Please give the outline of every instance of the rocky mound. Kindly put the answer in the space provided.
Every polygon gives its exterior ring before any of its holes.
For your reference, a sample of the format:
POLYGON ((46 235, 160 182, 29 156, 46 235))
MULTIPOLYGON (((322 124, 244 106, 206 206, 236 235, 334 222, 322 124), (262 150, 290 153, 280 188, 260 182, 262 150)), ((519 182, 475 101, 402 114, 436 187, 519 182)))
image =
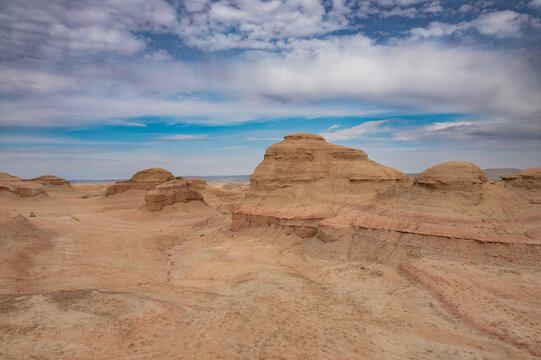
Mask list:
POLYGON ((185 203, 192 200, 203 200, 203 195, 186 181, 177 179, 176 180, 172 180, 158 186, 154 189, 149 191, 145 194, 145 200, 148 211, 159 211, 165 206, 180 202, 185 203))
POLYGON ((534 204, 541 204, 541 167, 535 167, 516 173, 502 177, 502 182, 504 187, 510 190, 534 204))
POLYGON ((198 190, 202 190, 206 188, 207 184, 206 180, 205 179, 197 178, 186 178, 185 180, 193 189, 198 190))
POLYGON ((334 207, 349 203, 360 202, 375 195, 379 191, 411 185, 407 175, 397 170, 379 164, 369 159, 365 151, 327 143, 321 136, 304 133, 297 133, 285 136, 284 140, 271 146, 266 150, 264 159, 257 167, 251 177, 250 185, 243 208, 247 212, 265 212, 270 215, 280 217, 298 217, 301 213, 306 217, 325 217, 331 215, 334 207))
POLYGON ((455 189, 465 191, 470 191, 479 189, 480 185, 488 182, 489 181, 481 169, 472 163, 460 161, 451 161, 436 165, 418 174, 414 179, 414 184, 418 186, 424 186, 436 189, 448 190, 455 189))
POLYGON ((25 198, 30 197, 47 196, 46 190, 41 184, 37 182, 33 182, 17 180, 10 180, 6 181, 0 181, 0 193, 10 194, 25 198))
POLYGON ((108 196, 134 189, 143 190, 150 190, 161 184, 175 179, 174 175, 167 170, 160 168, 152 168, 140 171, 135 174, 127 181, 119 181, 107 188, 106 192, 106 196, 108 196))
POLYGON ((15 180, 19 180, 21 179, 17 177, 12 175, 5 172, 0 172, 0 181, 8 181, 15 180))
POLYGON ((45 175, 29 180, 31 181, 35 181, 46 185, 59 186, 66 185, 70 185, 70 182, 66 180, 53 175, 45 175))

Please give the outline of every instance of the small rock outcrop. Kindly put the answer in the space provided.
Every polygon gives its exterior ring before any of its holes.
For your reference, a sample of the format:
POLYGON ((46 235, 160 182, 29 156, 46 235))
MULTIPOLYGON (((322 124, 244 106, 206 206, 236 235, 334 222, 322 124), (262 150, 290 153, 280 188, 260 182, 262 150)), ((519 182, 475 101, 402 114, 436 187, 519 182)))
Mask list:
POLYGON ((70 185, 70 182, 62 178, 52 175, 44 175, 27 181, 31 181, 38 182, 45 185, 60 186, 66 185, 70 185))
POLYGON ((28 180, 24 180, 17 177, 4 172, 0 172, 0 193, 17 195, 16 196, 25 198, 29 197, 48 196, 44 187, 40 182, 36 181, 28 180))
POLYGON ((108 196, 134 189, 141 190, 150 190, 168 181, 174 180, 175 178, 173 174, 167 170, 160 168, 152 168, 140 171, 135 174, 127 181, 119 181, 107 188, 106 192, 106 196, 108 196))
POLYGON ((469 190, 479 189, 480 185, 489 182, 488 179, 480 168, 472 163, 461 161, 450 161, 433 166, 417 175, 414 179, 414 184, 420 186, 426 186, 434 189, 447 190, 455 189, 464 191, 469 190))
POLYGON ((524 198, 532 204, 541 205, 541 167, 535 167, 516 173, 502 177, 502 182, 504 187, 520 196, 524 198))
POLYGON ((194 200, 203 200, 202 194, 185 180, 176 179, 167 182, 155 187, 153 190, 149 190, 145 195, 145 200, 147 209, 152 212, 160 211, 165 206, 180 202, 185 203, 194 200))
POLYGON ((21 179, 17 177, 8 173, 4 172, 0 172, 0 181, 6 181, 19 180, 21 179))
POLYGON ((185 181, 189 184, 192 189, 199 190, 203 190, 207 187, 207 183, 205 179, 197 178, 186 178, 185 181))

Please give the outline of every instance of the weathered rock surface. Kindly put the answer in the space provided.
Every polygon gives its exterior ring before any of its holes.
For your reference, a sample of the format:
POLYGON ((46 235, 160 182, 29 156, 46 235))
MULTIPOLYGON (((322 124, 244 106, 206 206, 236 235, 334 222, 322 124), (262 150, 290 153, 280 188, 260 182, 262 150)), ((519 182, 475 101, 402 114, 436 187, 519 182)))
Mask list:
POLYGON ((185 180, 193 189, 198 190, 202 190, 206 188, 207 184, 206 180, 205 179, 197 178, 186 178, 185 180))
POLYGON ((472 163, 461 161, 449 161, 434 166, 418 174, 414 179, 414 184, 418 186, 426 186, 434 189, 470 191, 479 189, 481 185, 489 181, 481 169, 472 163))
POLYGON ((4 181, 19 180, 21 179, 17 177, 8 173, 4 172, 0 172, 0 181, 4 181))
POLYGON ((364 152, 328 144, 319 136, 306 134, 295 134, 268 148, 263 161, 254 172, 246 199, 233 214, 232 230, 236 231, 246 227, 279 227, 302 238, 314 237, 326 243, 339 241, 351 244, 344 248, 342 244, 327 245, 335 252, 346 251, 350 258, 392 261, 401 261, 405 258, 438 254, 449 259, 472 257, 479 261, 517 261, 536 264, 541 258, 541 217, 530 204, 512 192, 490 182, 479 167, 467 162, 447 162, 431 167, 416 176, 412 186, 404 174, 370 161, 364 152))
POLYGON ((60 186, 66 185, 70 185, 70 182, 66 180, 53 175, 44 175, 30 180, 28 181, 33 181, 41 183, 45 185, 60 186))
POLYGON ((541 167, 535 167, 517 173, 502 177, 502 182, 504 187, 514 192, 523 197, 533 204, 541 204, 541 167))
POLYGON ((141 190, 150 190, 161 184, 175 179, 174 175, 167 170, 160 168, 152 168, 140 171, 135 174, 127 181, 119 181, 107 188, 106 192, 106 196, 108 196, 134 189, 141 190))
POLYGON ((399 171, 379 164, 369 159, 364 151, 331 144, 326 142, 321 136, 304 133, 298 133, 285 136, 284 140, 271 146, 266 150, 264 159, 257 167, 251 177, 250 186, 246 198, 238 213, 255 213, 287 218, 301 217, 306 218, 321 218, 331 216, 336 209, 344 204, 362 202, 380 192, 388 189, 407 186, 411 183, 407 175, 399 171))
POLYGON ((46 190, 42 184, 38 182, 17 180, 10 180, 6 181, 0 181, 0 193, 4 193, 13 194, 24 198, 28 197, 47 196, 46 190))
POLYGON ((203 200, 202 194, 186 181, 182 180, 172 180, 156 187, 155 189, 147 191, 145 195, 145 200, 146 206, 149 211, 159 211, 165 206, 180 202, 185 203, 194 200, 203 200))

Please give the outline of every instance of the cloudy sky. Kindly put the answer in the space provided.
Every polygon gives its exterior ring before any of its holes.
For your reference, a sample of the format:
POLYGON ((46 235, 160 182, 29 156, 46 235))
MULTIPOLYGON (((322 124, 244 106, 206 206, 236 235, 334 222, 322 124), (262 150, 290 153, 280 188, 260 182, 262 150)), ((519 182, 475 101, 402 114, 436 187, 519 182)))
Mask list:
POLYGON ((533 167, 541 164, 541 0, 498 0, 476 1, 434 0, 73 0, 0 0, 0 169, 25 178, 50 173, 71 179, 125 178, 141 168, 164 167, 179 175, 250 174, 263 157, 264 149, 289 133, 302 131, 321 134, 330 142, 363 149, 374 160, 410 173, 447 160, 467 160, 484 167, 533 167))

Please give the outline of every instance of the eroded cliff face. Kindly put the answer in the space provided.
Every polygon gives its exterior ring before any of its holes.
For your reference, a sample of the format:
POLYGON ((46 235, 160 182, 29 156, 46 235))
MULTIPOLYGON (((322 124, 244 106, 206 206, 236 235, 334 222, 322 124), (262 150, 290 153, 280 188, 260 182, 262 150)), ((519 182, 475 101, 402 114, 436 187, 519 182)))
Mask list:
POLYGON ((541 215, 537 214, 535 207, 522 197, 489 181, 480 168, 468 162, 447 162, 432 167, 419 174, 412 184, 405 174, 371 161, 363 151, 329 144, 320 136, 308 134, 293 134, 267 149, 264 159, 254 172, 246 199, 233 213, 232 230, 237 231, 247 228, 280 228, 287 234, 295 234, 299 237, 313 240, 306 251, 327 248, 327 253, 351 258, 401 262, 405 258, 424 256, 436 256, 453 259, 474 258, 479 261, 519 261, 538 264, 541 258, 541 215))

